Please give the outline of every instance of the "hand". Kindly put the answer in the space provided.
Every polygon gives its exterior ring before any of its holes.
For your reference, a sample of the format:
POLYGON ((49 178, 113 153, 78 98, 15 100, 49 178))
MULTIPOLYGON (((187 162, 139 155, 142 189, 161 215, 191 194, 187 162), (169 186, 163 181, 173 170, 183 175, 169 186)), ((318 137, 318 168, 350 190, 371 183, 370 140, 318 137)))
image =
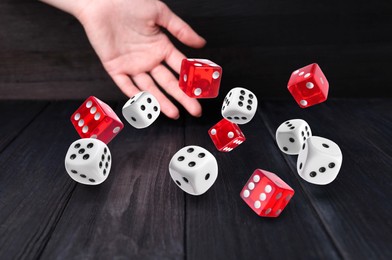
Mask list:
POLYGON ((179 117, 179 112, 176 106, 162 93, 161 89, 173 97, 186 108, 189 113, 195 116, 201 116, 201 106, 197 100, 189 97, 179 88, 177 79, 168 67, 179 74, 182 59, 186 57, 175 48, 166 35, 160 29, 161 27, 166 29, 180 41, 190 47, 199 48, 205 46, 205 40, 201 37, 187 24, 172 12, 163 2, 156 0, 80 0, 76 1, 62 0, 41 0, 73 15, 81 22, 94 49, 98 55, 106 70, 124 94, 130 97, 136 94, 141 90, 147 90, 155 96, 160 103, 162 112, 169 117, 175 119, 179 117), (161 90, 156 84, 160 84, 161 90))
POLYGON ((205 40, 192 30, 190 26, 173 13, 162 1, 152 0, 93 0, 84 5, 75 16, 80 20, 94 49, 102 62, 104 67, 117 85, 129 98, 142 90, 147 90, 155 96, 160 103, 162 112, 169 117, 175 119, 179 117, 179 112, 177 108, 162 92, 155 83, 159 84, 166 93, 172 96, 187 109, 189 113, 195 116, 201 116, 201 106, 197 100, 189 97, 179 88, 177 79, 173 74, 163 63, 164 62, 173 69, 176 73, 180 72, 181 60, 186 57, 175 48, 166 35, 160 30, 160 26, 165 28, 179 40, 186 45, 198 48, 204 46, 205 40))

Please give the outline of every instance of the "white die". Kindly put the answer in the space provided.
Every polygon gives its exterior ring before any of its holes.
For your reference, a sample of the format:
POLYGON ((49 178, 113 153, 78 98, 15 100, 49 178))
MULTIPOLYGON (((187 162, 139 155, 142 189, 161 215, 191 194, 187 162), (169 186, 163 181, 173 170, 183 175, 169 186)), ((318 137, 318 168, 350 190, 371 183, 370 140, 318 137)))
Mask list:
POLYGON ((137 94, 128 100, 124 105, 122 109, 122 113, 125 119, 134 127, 138 129, 145 128, 151 125, 158 117, 160 113, 160 107, 159 103, 153 95, 146 91, 144 91, 137 94))
POLYGON ((245 124, 249 122, 254 116, 257 110, 258 103, 257 98, 252 92, 244 88, 237 87, 230 90, 226 96, 223 103, 221 112, 223 117, 232 122, 238 124, 245 124))
POLYGON ((210 152, 203 148, 195 145, 191 145, 182 148, 173 156, 169 164, 169 172, 174 182, 184 191, 192 195, 200 195, 206 192, 214 183, 218 175, 218 165, 216 159, 210 152))
POLYGON ((306 139, 312 136, 311 129, 307 122, 301 119, 291 119, 281 124, 278 128, 276 132, 276 139, 279 149, 283 152, 290 155, 295 155, 299 154, 302 146, 306 139))
POLYGON ((306 140, 301 149, 298 157, 297 164, 297 170, 299 175, 305 180, 311 183, 321 185, 325 185, 331 183, 337 176, 341 167, 343 158, 342 153, 338 145, 332 141, 328 139, 316 136, 312 136, 306 140))
POLYGON ((97 185, 106 180, 110 172, 112 159, 110 151, 106 144, 97 139, 89 138, 83 138, 72 143, 69 148, 65 158, 65 168, 70 177, 77 182, 89 185, 97 185))

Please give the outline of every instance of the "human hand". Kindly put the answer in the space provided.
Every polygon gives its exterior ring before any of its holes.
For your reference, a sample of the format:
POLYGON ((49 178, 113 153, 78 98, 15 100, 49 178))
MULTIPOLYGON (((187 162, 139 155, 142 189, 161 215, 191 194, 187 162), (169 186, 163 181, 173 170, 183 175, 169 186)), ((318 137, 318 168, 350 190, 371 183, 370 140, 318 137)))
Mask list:
POLYGON ((179 117, 179 110, 167 97, 163 91, 175 98, 193 116, 201 116, 201 106, 197 100, 186 95, 179 87, 177 79, 166 65, 179 74, 182 59, 186 57, 177 49, 161 29, 163 27, 181 42, 191 47, 198 48, 205 46, 205 40, 196 33, 193 29, 170 10, 163 2, 156 0, 84 0, 78 1, 52 0, 42 0, 72 14, 81 22, 92 45, 106 70, 123 93, 130 97, 144 90, 148 91, 156 97, 160 104, 162 112, 167 116, 175 119, 179 117))

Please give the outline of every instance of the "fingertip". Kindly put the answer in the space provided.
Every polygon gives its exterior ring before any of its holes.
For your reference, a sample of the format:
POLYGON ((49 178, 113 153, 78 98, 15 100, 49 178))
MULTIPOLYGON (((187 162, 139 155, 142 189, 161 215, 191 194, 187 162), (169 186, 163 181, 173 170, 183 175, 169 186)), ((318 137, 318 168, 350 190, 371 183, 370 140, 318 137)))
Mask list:
POLYGON ((191 106, 190 105, 187 109, 190 114, 195 117, 201 117, 202 115, 202 109, 200 103, 196 100, 195 99, 196 103, 195 101, 191 106))
POLYGON ((202 48, 206 45, 207 41, 202 37, 198 35, 192 40, 187 41, 188 46, 195 48, 202 48))
POLYGON ((200 42, 197 47, 197 48, 201 48, 205 46, 207 43, 206 39, 200 36, 199 35, 200 39, 200 42))
POLYGON ((162 110, 162 111, 167 117, 175 120, 179 119, 180 116, 179 111, 178 109, 174 107, 175 108, 170 108, 162 110))

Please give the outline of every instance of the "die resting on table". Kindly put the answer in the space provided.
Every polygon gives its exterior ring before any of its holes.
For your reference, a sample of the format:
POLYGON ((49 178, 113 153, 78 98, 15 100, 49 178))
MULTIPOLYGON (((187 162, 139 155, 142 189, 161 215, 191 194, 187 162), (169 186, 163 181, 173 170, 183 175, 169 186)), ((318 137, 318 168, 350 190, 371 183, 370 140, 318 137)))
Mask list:
POLYGON ((189 96, 195 98, 214 98, 218 96, 222 74, 222 68, 218 65, 210 60, 204 59, 183 59, 182 61, 179 78, 179 87, 189 96))
POLYGON ((96 138, 102 141, 107 144, 123 129, 124 125, 110 106, 105 103, 94 96, 89 96, 84 102, 73 114, 71 117, 71 121, 81 138, 96 138))
POLYGON ((259 169, 256 169, 251 176, 246 184, 242 190, 240 194, 241 197, 254 212, 260 216, 267 217, 278 217, 294 195, 294 190, 280 178, 278 176, 271 172, 259 169))
POLYGON ((65 168, 70 177, 77 182, 88 185, 97 185, 106 180, 110 172, 112 160, 110 151, 106 144, 97 139, 89 138, 83 138, 75 141, 70 145, 65 158, 65 168))
POLYGON ((287 87, 289 91, 295 100, 301 108, 306 108, 323 102, 327 99, 329 88, 329 84, 324 74, 321 69, 317 63, 313 63, 297 70, 292 73, 288 83, 287 87))

